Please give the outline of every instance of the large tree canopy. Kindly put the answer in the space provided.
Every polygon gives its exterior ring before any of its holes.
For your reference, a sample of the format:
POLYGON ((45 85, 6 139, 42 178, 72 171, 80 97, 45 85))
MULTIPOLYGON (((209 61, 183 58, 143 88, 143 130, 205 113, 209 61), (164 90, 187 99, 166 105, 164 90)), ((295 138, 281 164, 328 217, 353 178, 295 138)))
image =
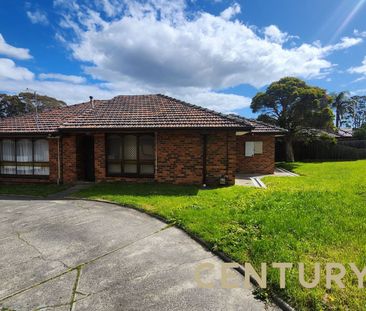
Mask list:
POLYGON ((267 121, 282 127, 288 130, 286 138, 286 157, 288 161, 294 161, 292 142, 294 138, 302 133, 304 129, 329 129, 333 128, 333 122, 334 116, 330 104, 332 99, 324 89, 307 85, 303 80, 292 77, 286 77, 270 85, 265 92, 260 92, 252 99, 251 108, 254 113, 260 113, 259 119, 267 121))
POLYGON ((51 97, 42 95, 36 95, 28 92, 24 92, 17 95, 12 95, 0 94, 0 118, 15 116, 24 114, 25 113, 35 111, 35 107, 37 106, 38 111, 43 111, 43 110, 66 106, 66 103, 51 97))

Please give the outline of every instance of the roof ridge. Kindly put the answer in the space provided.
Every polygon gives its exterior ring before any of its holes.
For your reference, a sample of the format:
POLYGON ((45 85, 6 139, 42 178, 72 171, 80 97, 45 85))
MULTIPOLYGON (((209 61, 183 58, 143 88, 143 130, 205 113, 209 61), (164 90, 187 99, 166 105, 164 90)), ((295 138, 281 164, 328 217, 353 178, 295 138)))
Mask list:
MULTIPOLYGON (((159 96, 170 100, 173 100, 181 104, 197 109, 203 111, 208 112, 217 116, 219 116, 227 120, 232 121, 234 121, 230 117, 222 113, 206 108, 198 105, 192 104, 176 98, 163 94, 158 93, 153 95, 159 96)), ((247 122, 243 121, 242 122, 243 124, 247 126, 254 127, 250 124, 247 124, 247 122)))
POLYGON ((252 119, 249 119, 250 121, 259 123, 263 125, 278 129, 283 130, 287 130, 279 126, 273 124, 267 123, 263 121, 254 119, 250 118, 252 119))
MULTIPOLYGON (((79 118, 93 110, 95 107, 91 106, 90 107, 86 107, 86 109, 82 111, 78 114, 76 114, 67 118, 67 121, 63 122, 62 122, 58 125, 58 129, 59 128, 64 125, 74 121, 75 119, 79 118)), ((94 104, 94 105, 98 105, 104 102, 107 102, 112 100, 113 98, 109 100, 94 100, 93 98, 94 104)), ((90 105, 90 100, 89 102, 85 102, 72 105, 67 106, 69 107, 85 105, 90 105)))

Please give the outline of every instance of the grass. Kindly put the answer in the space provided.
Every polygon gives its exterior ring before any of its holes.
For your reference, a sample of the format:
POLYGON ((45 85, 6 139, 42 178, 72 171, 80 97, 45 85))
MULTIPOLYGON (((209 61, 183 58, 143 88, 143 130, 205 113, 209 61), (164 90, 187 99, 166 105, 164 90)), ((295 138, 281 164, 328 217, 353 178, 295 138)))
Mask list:
POLYGON ((268 285, 271 291, 277 293, 298 310, 366 310, 366 290, 357 288, 357 279, 349 270, 344 279, 346 288, 340 289, 336 286, 326 290, 324 275, 324 264, 329 262, 350 263, 354 261, 361 271, 366 264, 366 160, 351 162, 295 163, 289 167, 301 177, 266 177, 264 181, 269 189, 233 187, 205 190, 190 186, 181 186, 150 184, 103 183, 81 191, 78 196, 93 199, 101 199, 134 206, 159 215, 207 241, 213 248, 222 251, 240 263, 249 262, 259 269, 261 262, 271 263, 276 262, 305 263, 308 281, 312 280, 314 263, 318 262, 322 263, 322 279, 320 285, 313 289, 305 289, 299 285, 297 266, 286 273, 286 289, 279 289, 279 270, 268 269, 268 285))
POLYGON ((0 195, 21 195, 30 196, 45 197, 52 194, 62 191, 68 188, 70 186, 68 185, 45 184, 32 184, 10 185, 5 185, 1 184, 0 187, 0 195))

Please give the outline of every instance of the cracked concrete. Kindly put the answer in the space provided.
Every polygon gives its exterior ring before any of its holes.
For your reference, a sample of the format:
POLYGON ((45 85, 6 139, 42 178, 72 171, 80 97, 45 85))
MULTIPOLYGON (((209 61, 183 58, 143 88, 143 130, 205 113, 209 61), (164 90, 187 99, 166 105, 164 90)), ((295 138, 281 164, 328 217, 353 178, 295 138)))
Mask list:
MULTIPOLYGON (((218 283, 220 275, 220 260, 179 230, 137 211, 105 203, 67 200, 37 200, 15 199, 0 197, 0 307, 6 307, 13 310, 140 310, 144 309, 157 310, 272 310, 277 309, 253 298, 252 290, 240 289, 222 289, 218 286, 213 289, 199 289, 194 279, 195 268, 198 263, 205 262, 215 263, 215 271, 208 277, 218 283)), ((237 273, 238 279, 243 278, 237 273)))

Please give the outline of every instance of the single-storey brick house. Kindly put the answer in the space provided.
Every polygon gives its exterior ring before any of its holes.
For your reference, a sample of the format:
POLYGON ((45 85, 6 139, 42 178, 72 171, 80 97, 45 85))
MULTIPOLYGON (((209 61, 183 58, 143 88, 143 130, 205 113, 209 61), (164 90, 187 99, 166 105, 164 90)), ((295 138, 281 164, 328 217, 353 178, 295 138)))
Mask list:
POLYGON ((0 120, 0 182, 36 182, 69 183, 80 181, 110 181, 114 180, 133 181, 151 181, 182 184, 224 183, 230 185, 235 183, 235 173, 274 173, 274 156, 275 136, 283 134, 283 130, 260 122, 225 115, 158 94, 154 95, 119 96, 109 100, 91 100, 85 103, 0 120))

